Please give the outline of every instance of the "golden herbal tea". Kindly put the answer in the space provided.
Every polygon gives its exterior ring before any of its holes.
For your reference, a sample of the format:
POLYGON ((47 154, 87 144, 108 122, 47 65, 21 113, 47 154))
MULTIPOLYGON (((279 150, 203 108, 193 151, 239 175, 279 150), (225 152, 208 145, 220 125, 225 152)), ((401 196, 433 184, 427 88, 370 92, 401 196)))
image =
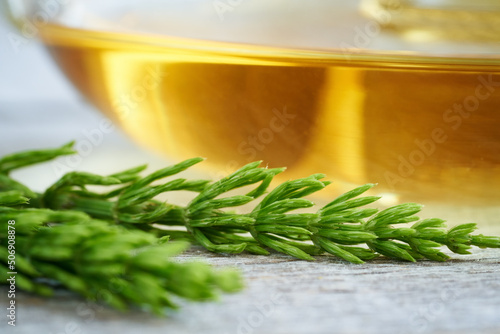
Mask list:
POLYGON ((88 99, 141 144, 176 159, 200 156, 208 158, 206 163, 225 173, 251 161, 262 160, 270 166, 287 166, 284 178, 302 177, 317 172, 325 173, 335 183, 330 187, 334 193, 367 182, 378 183, 377 191, 396 194, 403 200, 444 201, 471 205, 498 203, 500 196, 500 60, 492 58, 479 62, 467 59, 445 59, 417 57, 398 57, 320 53, 310 56, 288 50, 253 46, 231 49, 231 44, 147 36, 134 37, 72 29, 54 25, 43 30, 42 38, 59 65, 74 84, 88 99))

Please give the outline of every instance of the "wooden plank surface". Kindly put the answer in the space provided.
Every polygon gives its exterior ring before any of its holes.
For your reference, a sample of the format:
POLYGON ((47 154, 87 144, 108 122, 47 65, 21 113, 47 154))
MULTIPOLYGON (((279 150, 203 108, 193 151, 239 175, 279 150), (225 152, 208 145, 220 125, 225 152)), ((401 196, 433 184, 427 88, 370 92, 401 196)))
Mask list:
MULTIPOLYGON (((409 263, 380 259, 361 265, 353 265, 332 257, 322 256, 315 262, 299 261, 283 255, 260 256, 244 255, 229 256, 212 254, 195 247, 179 260, 202 258, 216 266, 236 266, 243 271, 247 287, 242 293, 222 296, 219 302, 201 303, 183 303, 180 311, 171 312, 163 318, 155 317, 137 310, 124 314, 99 305, 90 304, 69 293, 61 292, 53 299, 45 299, 22 293, 17 296, 18 308, 18 319, 16 328, 7 328, 5 318, 0 326, 2 333, 190 333, 225 334, 271 333, 276 334, 305 333, 500 333, 500 250, 475 250, 474 254, 442 263, 426 261, 415 263, 409 263)), ((2 286, 1 293, 3 301, 7 291, 2 286)))

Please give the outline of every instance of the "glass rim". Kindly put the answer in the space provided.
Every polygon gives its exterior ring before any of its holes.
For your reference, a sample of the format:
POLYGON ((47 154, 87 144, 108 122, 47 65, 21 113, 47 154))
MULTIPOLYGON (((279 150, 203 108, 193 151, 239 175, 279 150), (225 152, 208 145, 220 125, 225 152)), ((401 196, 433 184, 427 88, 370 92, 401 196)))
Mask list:
POLYGON ((500 54, 494 54, 440 55, 411 51, 385 51, 353 48, 353 49, 330 48, 326 49, 314 48, 298 48, 246 43, 242 42, 231 42, 154 34, 106 31, 70 27, 59 24, 49 24, 40 30, 43 43, 49 45, 53 43, 55 33, 58 39, 63 38, 73 40, 79 40, 83 39, 113 43, 132 43, 146 48, 157 49, 173 48, 192 52, 201 51, 214 54, 238 57, 253 57, 268 60, 280 60, 284 62, 288 59, 295 61, 299 61, 315 63, 341 63, 346 66, 369 66, 428 68, 475 70, 491 72, 494 67, 500 74, 500 54))

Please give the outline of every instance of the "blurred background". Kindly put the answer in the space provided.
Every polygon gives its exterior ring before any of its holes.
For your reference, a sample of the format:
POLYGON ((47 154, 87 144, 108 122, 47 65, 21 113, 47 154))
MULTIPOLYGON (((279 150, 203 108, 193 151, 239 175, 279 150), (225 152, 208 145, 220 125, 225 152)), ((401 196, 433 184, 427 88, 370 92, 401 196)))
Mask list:
MULTIPOLYGON (((0 69, 1 73, 0 82, 0 100, 2 104, 11 102, 32 101, 49 101, 74 102, 79 99, 79 95, 67 81, 37 40, 30 40, 30 42, 22 45, 16 50, 9 41, 9 37, 13 34, 18 34, 18 30, 10 23, 5 15, 0 15, 0 34, 2 41, 0 44, 0 69)), ((5 14, 6 8, 0 7, 5 14)), ((6 143, 2 142, 2 150, 6 143)), ((5 6, 4 0, 1 6, 5 6)), ((5 116, 3 112, 1 116, 5 116)))
MULTIPOLYGON (((56 147, 73 140, 78 142, 87 140, 85 133, 89 134, 92 130, 97 128, 107 119, 84 99, 74 88, 59 69, 38 40, 31 39, 16 50, 8 39, 20 34, 4 14, 0 16, 0 156, 22 150, 56 147)), ((86 156, 68 161, 61 161, 63 167, 49 163, 16 171, 14 176, 37 191, 43 190, 69 169, 78 169, 92 171, 98 173, 112 173, 123 167, 132 166, 143 163, 149 163, 152 168, 159 168, 168 163, 166 159, 140 149, 133 143, 117 128, 113 127, 113 131, 105 134, 98 145, 94 145, 86 156), (107 159, 110 154, 114 155, 112 159, 107 159)), ((1 0, 0 5, 5 6, 4 0, 1 0)), ((5 8, 1 7, 2 13, 5 13, 5 8)))

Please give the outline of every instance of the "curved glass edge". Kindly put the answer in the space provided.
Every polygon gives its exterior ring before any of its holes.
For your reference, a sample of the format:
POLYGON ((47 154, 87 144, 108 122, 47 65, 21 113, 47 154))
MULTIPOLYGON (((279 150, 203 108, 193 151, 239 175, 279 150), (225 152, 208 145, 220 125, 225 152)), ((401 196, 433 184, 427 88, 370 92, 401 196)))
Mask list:
POLYGON ((104 41, 111 43, 133 43, 143 47, 163 49, 167 47, 189 51, 202 51, 222 55, 246 57, 255 57, 270 60, 275 59, 290 59, 294 61, 299 61, 316 63, 335 62, 340 62, 354 65, 358 64, 379 66, 396 67, 432 67, 449 68, 459 69, 463 67, 470 71, 472 66, 476 70, 489 70, 493 67, 500 71, 500 54, 479 54, 472 57, 427 55, 414 52, 394 51, 383 52, 360 49, 298 49, 238 43, 203 40, 171 36, 108 32, 70 28, 59 25, 48 25, 41 31, 42 38, 45 43, 50 44, 52 39, 51 35, 57 34, 59 38, 77 39, 81 38, 104 41))

